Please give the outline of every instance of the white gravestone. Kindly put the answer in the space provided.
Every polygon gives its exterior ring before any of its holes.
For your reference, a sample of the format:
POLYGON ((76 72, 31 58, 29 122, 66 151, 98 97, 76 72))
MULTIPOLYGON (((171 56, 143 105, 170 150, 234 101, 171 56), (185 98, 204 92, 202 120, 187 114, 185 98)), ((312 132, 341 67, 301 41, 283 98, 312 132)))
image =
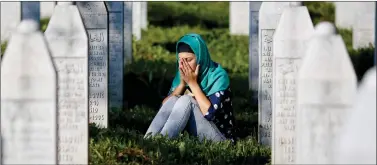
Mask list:
MULTIPOLYGON (((229 26, 230 34, 233 35, 249 35, 249 2, 229 2, 229 26)), ((256 3, 260 3, 262 2, 258 2, 256 3)))
POLYGON ((133 58, 132 53, 133 53, 132 50, 132 29, 133 20, 132 13, 132 6, 133 2, 128 2, 124 1, 123 3, 124 9, 124 16, 123 14, 124 22, 124 27, 123 25, 124 31, 123 29, 124 37, 124 65, 132 63, 133 58))
POLYGON ((38 1, 22 1, 21 4, 21 20, 30 19, 31 19, 38 23, 38 27, 39 27, 40 21, 40 2, 38 1))
POLYGON ((2 164, 57 164, 57 122, 56 118, 57 112, 57 81, 55 68, 51 59, 48 47, 42 33, 39 31, 38 24, 32 20, 23 20, 15 31, 11 36, 2 61, 1 78, 1 123, 2 147, 2 164))
POLYGON ((310 40, 304 61, 302 63, 297 82, 298 86, 297 99, 296 127, 297 132, 296 145, 296 153, 297 159, 296 163, 301 164, 335 164, 334 159, 337 154, 334 151, 337 142, 337 138, 340 134, 339 130, 346 121, 344 120, 347 116, 355 95, 357 86, 357 78, 350 59, 345 45, 340 35, 335 35, 335 28, 330 22, 323 22, 316 25, 315 36, 310 40))
POLYGON ((370 44, 374 46, 375 26, 375 3, 377 2, 361 2, 358 6, 357 13, 355 19, 354 18, 355 24, 352 33, 352 44, 354 49, 362 48, 365 47, 369 47, 370 44))
POLYGON ((308 10, 306 6, 293 6, 284 10, 273 38, 273 48, 274 52, 273 59, 273 76, 272 115, 272 164, 295 164, 295 146, 296 136, 295 132, 296 123, 295 119, 296 115, 296 93, 297 85, 296 80, 299 69, 307 47, 307 43, 314 31, 313 25, 308 10))
POLYGON ((366 72, 355 98, 355 103, 345 122, 345 126, 340 135, 339 136, 339 146, 335 148, 339 151, 336 154, 337 159, 335 163, 340 164, 376 164, 376 67, 372 67, 371 69, 366 72))
POLYGON ((41 1, 40 4, 40 15, 42 19, 45 18, 50 18, 52 15, 56 4, 57 3, 53 1, 47 2, 49 1, 41 1))
POLYGON ((80 14, 76 5, 72 5, 72 2, 58 2, 45 32, 45 36, 50 48, 57 71, 58 77, 58 103, 59 121, 58 125, 59 131, 59 147, 60 147, 58 160, 60 164, 88 164, 88 40, 85 29, 80 14))
POLYGON ((10 2, 0 2, 1 4, 1 25, 0 23, 1 29, 1 43, 2 43, 8 40, 11 34, 16 28, 20 22, 21 18, 21 3, 16 1, 12 2, 8 1, 10 2))
POLYGON ((147 3, 149 2, 145 1, 143 2, 141 2, 141 29, 146 30, 147 30, 148 22, 147 17, 148 19, 148 12, 147 3))
POLYGON ((136 41, 141 39, 141 2, 132 2, 132 31, 136 41))
POLYGON ((249 2, 250 15, 249 18, 249 31, 250 29, 249 36, 249 89, 251 89, 252 93, 252 103, 257 105, 258 101, 258 93, 259 71, 259 58, 258 49, 259 51, 258 42, 259 42, 258 37, 259 16, 259 10, 262 3, 263 2, 249 2))
POLYGON ((272 105, 271 101, 272 97, 272 63, 273 51, 272 47, 273 43, 273 35, 275 30, 277 26, 284 8, 289 7, 290 2, 262 2, 259 12, 259 28, 258 32, 259 48, 259 68, 258 107, 259 120, 258 133, 258 142, 264 145, 271 146, 271 132, 272 105))
POLYGON ((123 3, 125 3, 120 1, 116 2, 112 2, 108 1, 106 3, 109 15, 109 86, 109 104, 110 108, 122 108, 123 98, 123 80, 124 56, 123 29, 124 21, 123 16, 124 14, 123 3))
POLYGON ((107 10, 104 2, 97 1, 89 2, 80 1, 76 3, 79 10, 85 26, 88 35, 89 49, 89 122, 94 123, 100 127, 107 128, 108 124, 108 21, 107 10))
POLYGON ((336 1, 338 2, 334 2, 335 8, 335 20, 336 26, 341 28, 352 29, 355 23, 354 20, 356 16, 358 3, 359 4, 364 2, 346 2, 336 1))

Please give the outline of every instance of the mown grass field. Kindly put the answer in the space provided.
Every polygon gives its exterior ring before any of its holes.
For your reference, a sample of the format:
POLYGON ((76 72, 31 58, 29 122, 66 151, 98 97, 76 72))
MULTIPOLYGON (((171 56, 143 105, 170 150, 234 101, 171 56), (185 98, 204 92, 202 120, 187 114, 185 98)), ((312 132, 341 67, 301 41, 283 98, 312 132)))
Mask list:
MULTIPOLYGON (((109 121, 110 129, 99 129, 91 125, 90 130, 90 164, 96 164, 217 164, 270 164, 270 149, 257 144, 256 137, 258 117, 258 108, 250 103, 250 91, 248 91, 248 44, 249 40, 247 36, 231 36, 228 29, 229 19, 229 2, 148 2, 148 19, 149 23, 148 30, 142 32, 142 40, 133 42, 133 54, 134 62, 126 67, 125 80, 125 109, 111 109, 109 121), (171 84, 175 71, 175 43, 183 34, 193 32, 201 34, 207 43, 213 60, 220 63, 229 72, 231 79, 231 86, 234 98, 233 104, 237 122, 237 135, 240 140, 235 146, 227 142, 213 144, 209 142, 199 143, 195 137, 190 137, 185 133, 176 140, 168 140, 163 137, 158 137, 146 140, 142 138, 145 132, 157 111, 171 84)), ((357 50, 352 50, 352 32, 347 29, 338 29, 346 44, 359 79, 360 79, 366 70, 373 65, 373 47, 357 50)), ((334 22, 334 7, 332 3, 320 2, 304 2, 309 9, 314 25, 320 21, 329 21, 334 22)), ((42 29, 46 28, 48 20, 43 20, 42 29)), ((2 51, 7 45, 2 44, 2 51)))

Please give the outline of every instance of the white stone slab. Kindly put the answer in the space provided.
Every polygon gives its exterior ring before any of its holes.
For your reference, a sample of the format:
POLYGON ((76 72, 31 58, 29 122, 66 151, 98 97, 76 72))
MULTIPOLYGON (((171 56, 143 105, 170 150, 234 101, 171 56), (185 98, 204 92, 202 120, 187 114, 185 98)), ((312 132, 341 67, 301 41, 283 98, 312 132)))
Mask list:
POLYGON ((55 9, 45 32, 45 36, 51 50, 51 52, 56 67, 59 80, 58 83, 58 95, 59 121, 58 125, 59 129, 59 164, 88 164, 88 38, 79 12, 77 6, 68 3, 71 2, 59 2, 55 9))
POLYGON ((325 22, 316 25, 316 33, 310 43, 306 52, 306 56, 302 64, 298 79, 297 110, 296 124, 297 132, 297 146, 296 150, 297 155, 297 159, 296 163, 301 164, 335 164, 334 159, 336 155, 334 152, 337 142, 337 138, 340 134, 339 130, 343 125, 356 92, 357 84, 357 78, 344 43, 340 35, 335 35, 335 28, 331 23, 325 22))
POLYGON ((109 86, 109 104, 110 108, 122 108, 123 98, 123 80, 124 74, 123 70, 124 66, 124 45, 123 41, 124 37, 123 32, 124 21, 123 14, 124 9, 123 3, 125 2, 117 1, 112 2, 108 1, 106 3, 109 15, 109 86))
POLYGON ((133 35, 137 41, 141 39, 141 2, 131 2, 133 3, 132 8, 132 29, 133 35))
POLYGON ((123 15, 124 21, 124 31, 123 29, 124 37, 124 64, 129 64, 131 63, 133 58, 132 53, 132 32, 133 28, 132 27, 133 21, 132 16, 133 12, 132 6, 133 2, 128 2, 124 1, 123 6, 124 4, 124 17, 123 15))
POLYGON ((50 18, 52 16, 54 9, 56 5, 56 2, 54 1, 41 1, 40 4, 40 15, 42 19, 45 18, 50 18))
POLYGON ((360 3, 364 3, 362 2, 344 2, 336 1, 338 2, 333 2, 335 6, 335 22, 337 27, 351 29, 353 28, 355 21, 354 22, 357 12, 358 8, 357 7, 360 3))
MULTIPOLYGON (((230 34, 233 35, 249 35, 249 2, 237 2, 233 1, 235 2, 229 2, 229 26, 230 34)), ((260 3, 262 2, 258 2, 256 3, 260 3)))
POLYGON ((30 19, 31 19, 38 23, 38 27, 40 23, 40 2, 38 1, 24 1, 22 2, 21 3, 21 20, 30 19))
POLYGON ((16 28, 20 22, 21 20, 21 3, 19 2, 13 1, 15 2, 0 2, 1 4, 1 25, 0 23, 1 29, 1 41, 2 43, 8 40, 11 34, 16 28))
POLYGON ((258 92, 259 72, 259 56, 258 52, 259 48, 258 45, 259 39, 258 41, 259 28, 258 30, 259 22, 259 10, 262 3, 263 2, 250 2, 249 5, 249 10, 250 8, 249 15, 249 21, 250 19, 249 26, 249 31, 250 29, 249 36, 249 87, 252 91, 252 103, 256 105, 257 103, 258 105, 258 92))
POLYGON ((340 146, 336 147, 337 151, 336 156, 337 158, 335 163, 342 164, 376 164, 376 67, 372 67, 369 71, 366 72, 355 98, 355 104, 349 114, 344 123, 344 129, 340 132, 339 139, 339 145, 340 146))
POLYGON ((306 51, 307 43, 314 31, 313 25, 308 10, 306 6, 298 6, 296 7, 286 8, 282 14, 281 18, 275 32, 273 39, 273 48, 274 52, 273 59, 273 80, 272 109, 272 164, 295 164, 295 149, 296 133, 295 129, 296 125, 295 117, 296 111, 296 91, 297 87, 296 78, 306 51))
POLYGON ((370 44, 374 46, 375 20, 375 2, 361 2, 363 3, 359 3, 357 12, 355 20, 355 24, 353 30, 353 41, 352 39, 353 48, 356 49, 364 47, 369 47, 370 44))
POLYGON ((290 2, 262 2, 259 12, 259 49, 259 71, 258 104, 259 123, 258 130, 258 140, 260 144, 271 146, 271 130, 272 106, 271 102, 272 92, 272 61, 273 53, 272 46, 273 42, 272 37, 280 19, 281 14, 284 8, 289 7, 290 2))
POLYGON ((88 35, 89 45, 89 119, 90 123, 95 123, 100 127, 107 128, 108 124, 108 56, 108 23, 107 10, 104 2, 97 1, 89 2, 80 1, 76 3, 79 10, 85 26, 88 35))
POLYGON ((1 78, 1 123, 2 147, 2 164, 57 164, 57 123, 56 119, 57 113, 57 82, 55 69, 49 53, 48 47, 42 33, 39 31, 38 24, 31 20, 26 20, 21 23, 12 35, 10 39, 2 61, 1 78))
POLYGON ((147 17, 148 19, 148 10, 147 3, 149 2, 145 1, 143 2, 141 2, 141 29, 146 30, 147 30, 148 22, 147 17))

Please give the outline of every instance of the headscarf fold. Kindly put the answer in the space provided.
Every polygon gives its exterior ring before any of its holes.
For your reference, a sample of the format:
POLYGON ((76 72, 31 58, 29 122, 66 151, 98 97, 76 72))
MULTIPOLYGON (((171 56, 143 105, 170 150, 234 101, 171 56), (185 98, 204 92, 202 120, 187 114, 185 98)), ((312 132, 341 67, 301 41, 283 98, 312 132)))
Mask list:
POLYGON ((191 49, 194 53, 196 57, 196 61, 198 65, 200 65, 199 69, 198 82, 202 90, 207 97, 219 91, 226 90, 229 86, 229 78, 227 72, 217 63, 211 60, 209 52, 207 46, 204 41, 200 35, 192 33, 182 36, 176 45, 176 69, 177 71, 171 87, 170 92, 174 91, 177 86, 178 86, 180 82, 179 65, 179 59, 178 55, 180 42, 189 45, 191 49))

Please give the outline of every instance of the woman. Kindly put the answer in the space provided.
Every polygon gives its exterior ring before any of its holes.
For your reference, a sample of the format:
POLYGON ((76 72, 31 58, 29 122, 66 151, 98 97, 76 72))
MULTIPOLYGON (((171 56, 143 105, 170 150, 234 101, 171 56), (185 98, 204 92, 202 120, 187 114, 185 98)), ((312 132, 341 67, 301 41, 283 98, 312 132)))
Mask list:
POLYGON ((215 141, 230 140, 234 142, 234 119, 231 98, 231 91, 229 87, 229 78, 225 70, 218 64, 212 61, 206 45, 200 35, 196 34, 186 34, 176 43, 177 72, 172 84, 168 97, 165 98, 161 107, 148 129, 145 137, 150 134, 152 135, 160 134, 167 135, 171 138, 177 137, 182 130, 188 125, 188 130, 191 135, 198 136, 201 140, 205 139, 215 141), (191 94, 184 94, 187 88, 191 94))

